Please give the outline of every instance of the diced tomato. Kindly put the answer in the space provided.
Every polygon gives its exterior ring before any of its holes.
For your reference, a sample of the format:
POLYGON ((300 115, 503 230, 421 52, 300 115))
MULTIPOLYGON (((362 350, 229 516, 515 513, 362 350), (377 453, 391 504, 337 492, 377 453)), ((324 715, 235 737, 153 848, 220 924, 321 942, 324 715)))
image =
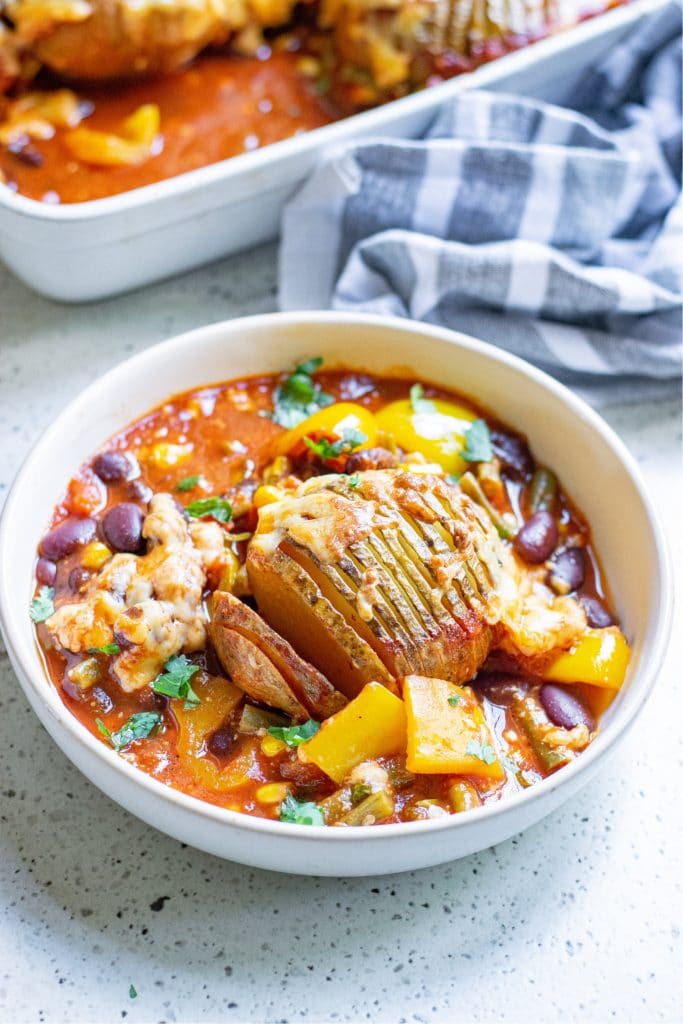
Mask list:
POLYGON ((66 497, 63 506, 71 513, 76 515, 87 516, 91 515, 102 507, 105 502, 105 495, 103 485, 88 468, 84 468, 77 477, 72 478, 69 484, 66 497))

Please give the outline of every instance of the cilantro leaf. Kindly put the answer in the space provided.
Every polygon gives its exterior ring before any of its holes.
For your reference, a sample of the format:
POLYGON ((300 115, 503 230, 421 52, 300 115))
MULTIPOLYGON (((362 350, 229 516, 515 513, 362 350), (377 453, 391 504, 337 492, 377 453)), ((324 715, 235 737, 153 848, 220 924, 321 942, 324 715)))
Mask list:
POLYGON ((273 394, 274 410, 270 415, 273 421, 284 427, 289 428, 296 426, 314 413, 334 402, 333 396, 322 391, 319 385, 313 380, 312 375, 322 364, 322 357, 317 357, 299 364, 291 375, 285 379, 273 394))
POLYGON ((489 765, 495 762, 497 758, 493 747, 489 744, 483 743, 477 740, 472 740, 467 743, 466 750, 466 754, 474 757, 489 765))
POLYGON ((186 492, 191 490, 197 485, 201 478, 201 475, 193 475, 184 478, 177 483, 174 490, 181 492, 186 492))
POLYGON ((109 740, 116 751, 120 751, 136 740, 148 737, 161 722, 161 715, 157 712, 141 712, 132 715, 120 730, 112 733, 99 718, 95 720, 98 730, 105 738, 109 740))
POLYGON ((88 654, 94 654, 115 655, 120 652, 120 646, 114 642, 97 647, 88 648, 88 654))
POLYGON ((342 436, 338 441, 330 442, 326 437, 314 442, 309 436, 303 439, 306 445, 310 449, 324 461, 330 459, 338 458, 341 454, 348 454, 364 443, 367 439, 367 435, 356 429, 352 428, 343 431, 342 436))
POLYGON ((132 1000, 136 998, 138 994, 136 989, 134 985, 132 983, 129 988, 129 996, 132 1000))
POLYGON ((100 718, 96 718, 96 725, 98 730, 102 736, 111 742, 112 736, 110 731, 104 724, 100 718))
POLYGON ((489 429, 485 421, 481 419, 475 419, 465 431, 465 447, 460 454, 463 459, 470 462, 490 462, 493 457, 493 451, 489 429))
POLYGON ((353 489, 358 489, 360 482, 360 477, 358 472, 349 477, 347 482, 349 487, 353 489))
POLYGON ((33 598, 30 607, 30 618, 35 623, 42 623, 54 613, 54 589, 43 585, 39 590, 38 595, 33 598))
POLYGON ((280 821, 304 825, 324 825, 325 823, 322 811, 318 805, 313 802, 299 802, 290 793, 280 805, 279 814, 280 821))
POLYGON ((452 707, 456 707, 460 702, 462 698, 458 695, 452 695, 447 698, 448 704, 452 707))
POLYGON ((318 732, 321 724, 316 721, 311 719, 306 722, 288 727, 276 726, 269 727, 267 731, 272 736, 285 742, 290 747, 296 747, 305 742, 318 732))
POLYGON ((416 383, 410 388, 410 403, 414 413, 434 413, 436 410, 433 400, 424 399, 424 389, 422 384, 416 383))
POLYGON ((306 376, 311 376, 318 369, 322 366, 324 360, 322 356, 314 357, 298 365, 295 370, 295 374, 298 374, 306 376))
POLYGON ((185 698, 185 709, 192 709, 202 702, 191 686, 191 679, 199 669, 197 665, 190 662, 185 655, 176 655, 169 659, 164 667, 165 671, 153 681, 152 688, 155 693, 175 699, 185 698))
POLYGON ((210 497, 193 501, 185 507, 185 512, 192 518, 201 518, 210 517, 220 522, 225 523, 229 522, 232 517, 232 508, 229 502, 225 499, 217 497, 210 497))

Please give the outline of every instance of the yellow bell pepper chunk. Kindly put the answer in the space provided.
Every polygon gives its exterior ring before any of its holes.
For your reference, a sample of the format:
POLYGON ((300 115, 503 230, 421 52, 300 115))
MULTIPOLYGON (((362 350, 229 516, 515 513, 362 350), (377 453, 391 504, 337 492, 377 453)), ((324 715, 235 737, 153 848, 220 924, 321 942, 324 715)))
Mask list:
POLYGON ((360 405, 348 402, 338 402, 324 408, 315 413, 280 437, 276 447, 276 454, 283 455, 291 451, 298 442, 302 441, 304 437, 318 433, 341 439, 345 431, 357 430, 366 436, 366 440, 354 450, 372 447, 376 444, 377 434, 377 423, 372 412, 360 405))
POLYGON ((466 470, 468 463, 459 455, 465 447, 465 433, 471 423, 477 418, 477 414, 467 407, 448 401, 436 400, 421 400, 416 412, 410 400, 401 400, 390 403, 376 414, 377 427, 381 431, 392 436, 397 444, 407 452, 419 452, 430 462, 439 464, 447 474, 460 474, 466 470))
POLYGON ((372 682, 365 686, 358 696, 333 716, 326 720, 313 738, 298 748, 298 756, 302 761, 315 763, 334 781, 341 784, 355 766, 365 761, 402 752, 406 746, 406 717, 403 702, 380 683, 372 682))
POLYGON ((630 649, 624 636, 617 627, 608 627, 603 629, 588 629, 570 651, 561 653, 543 670, 542 675, 545 680, 562 683, 584 683, 617 691, 623 683, 630 656, 630 649))
POLYGON ((65 135, 64 141, 71 154, 85 163, 97 166, 123 166, 139 164, 155 154, 155 145, 160 129, 160 113, 157 104, 144 104, 123 122, 120 135, 82 127, 76 128, 65 135))
POLYGON ((212 733, 221 726, 244 697, 244 692, 225 678, 213 676, 206 676, 191 684, 201 702, 194 708, 185 708, 183 700, 173 700, 172 708, 178 727, 177 753, 184 768, 202 785, 215 792, 229 791, 242 785, 255 762, 256 739, 253 746, 244 746, 241 753, 222 769, 206 756, 205 744, 212 733))
POLYGON ((417 774, 457 774, 499 780, 504 779, 504 771, 497 757, 491 733, 485 720, 482 708, 470 687, 459 687, 445 680, 418 676, 409 676, 403 680, 403 691, 407 720, 407 769, 417 774))

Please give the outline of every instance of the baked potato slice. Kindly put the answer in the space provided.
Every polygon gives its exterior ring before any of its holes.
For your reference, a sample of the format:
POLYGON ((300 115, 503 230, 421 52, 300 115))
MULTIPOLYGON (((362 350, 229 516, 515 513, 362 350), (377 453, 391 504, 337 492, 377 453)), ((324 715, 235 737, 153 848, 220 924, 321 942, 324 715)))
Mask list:
POLYGON ((459 683, 471 678, 486 658, 493 639, 497 613, 497 584, 503 563, 500 543, 493 527, 468 498, 437 477, 387 470, 361 473, 354 488, 343 475, 320 477, 303 484, 295 495, 262 508, 257 529, 249 548, 246 564, 252 589, 263 616, 301 652, 325 671, 336 686, 351 697, 372 679, 384 682, 418 672, 459 683))
POLYGON ((296 653, 289 643, 280 636, 254 611, 230 593, 216 592, 212 597, 209 634, 223 666, 241 687, 255 699, 286 711, 294 717, 300 717, 302 707, 306 718, 326 719, 346 705, 346 698, 332 686, 322 673, 306 662, 296 653), (256 676, 252 679, 245 677, 246 665, 237 660, 249 651, 249 661, 260 660, 241 640, 257 648, 269 664, 265 678, 268 688, 267 695, 264 686, 264 680, 256 676), (234 675, 236 670, 240 676, 241 682, 234 675), (235 644, 236 635, 240 640, 235 644))
POLYGON ((271 552, 252 542, 247 557, 247 569, 251 589, 256 598, 260 613, 273 628, 290 642, 300 655, 325 672, 337 689, 350 698, 356 696, 368 682, 380 681, 395 693, 397 688, 393 677, 367 641, 356 632, 308 573, 288 554, 277 548, 271 552))

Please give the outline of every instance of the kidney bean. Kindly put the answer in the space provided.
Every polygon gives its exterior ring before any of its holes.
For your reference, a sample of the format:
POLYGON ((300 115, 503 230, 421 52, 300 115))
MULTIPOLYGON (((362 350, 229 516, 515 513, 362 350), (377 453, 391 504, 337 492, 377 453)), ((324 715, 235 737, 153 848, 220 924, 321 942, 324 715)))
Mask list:
POLYGON ((83 567, 78 566, 71 570, 68 579, 69 588, 75 593, 80 593, 87 583, 90 578, 90 573, 83 567))
POLYGON ((238 743, 238 738, 233 729, 223 727, 216 730, 209 738, 207 744, 207 748, 214 756, 223 757, 232 752, 238 743))
POLYGON ((498 430, 491 430, 491 437, 492 446, 495 454, 499 459, 504 470, 513 478, 524 479, 532 474, 534 467, 532 456, 524 439, 517 435, 498 430))
POLYGON ((131 464, 129 459, 124 454, 119 452, 109 451, 97 455, 92 462, 92 467, 97 476, 106 483, 121 481, 127 479, 131 471, 131 464))
POLYGON ((380 447, 376 447, 353 452, 349 455, 346 462, 345 468, 346 474, 353 474, 360 471, 394 468, 398 463, 396 456, 387 449, 380 447))
POLYGON ((143 547, 142 530, 143 516, 138 506, 127 502, 123 502, 109 509, 102 522, 102 528, 106 539, 112 548, 120 552, 138 553, 143 547))
POLYGON ((553 590, 559 594, 567 594, 580 588, 584 583, 586 568, 586 557, 584 549, 580 547, 570 547, 554 556, 549 574, 549 582, 553 590))
POLYGON ((94 519, 70 516, 44 536, 40 544, 40 554, 54 562, 73 552, 77 547, 86 544, 95 537, 96 525, 94 519))
POLYGON ((55 562, 43 557, 39 557, 36 567, 36 578, 39 583, 48 586, 53 586, 56 578, 56 566, 55 562))
POLYGON ((595 723, 593 717, 581 701, 568 690, 560 686, 550 683, 545 683, 540 690, 540 701, 548 717, 554 725, 567 729, 583 724, 592 732, 595 723))
POLYGON ((598 599, 586 594, 579 594, 578 599, 586 615, 588 625, 592 628, 605 628, 614 624, 614 618, 602 602, 598 599))
POLYGON ((518 532, 513 542, 515 550, 526 563, 535 564, 545 561, 552 553, 558 541, 558 529, 555 519, 548 512, 541 510, 530 517, 518 532))

